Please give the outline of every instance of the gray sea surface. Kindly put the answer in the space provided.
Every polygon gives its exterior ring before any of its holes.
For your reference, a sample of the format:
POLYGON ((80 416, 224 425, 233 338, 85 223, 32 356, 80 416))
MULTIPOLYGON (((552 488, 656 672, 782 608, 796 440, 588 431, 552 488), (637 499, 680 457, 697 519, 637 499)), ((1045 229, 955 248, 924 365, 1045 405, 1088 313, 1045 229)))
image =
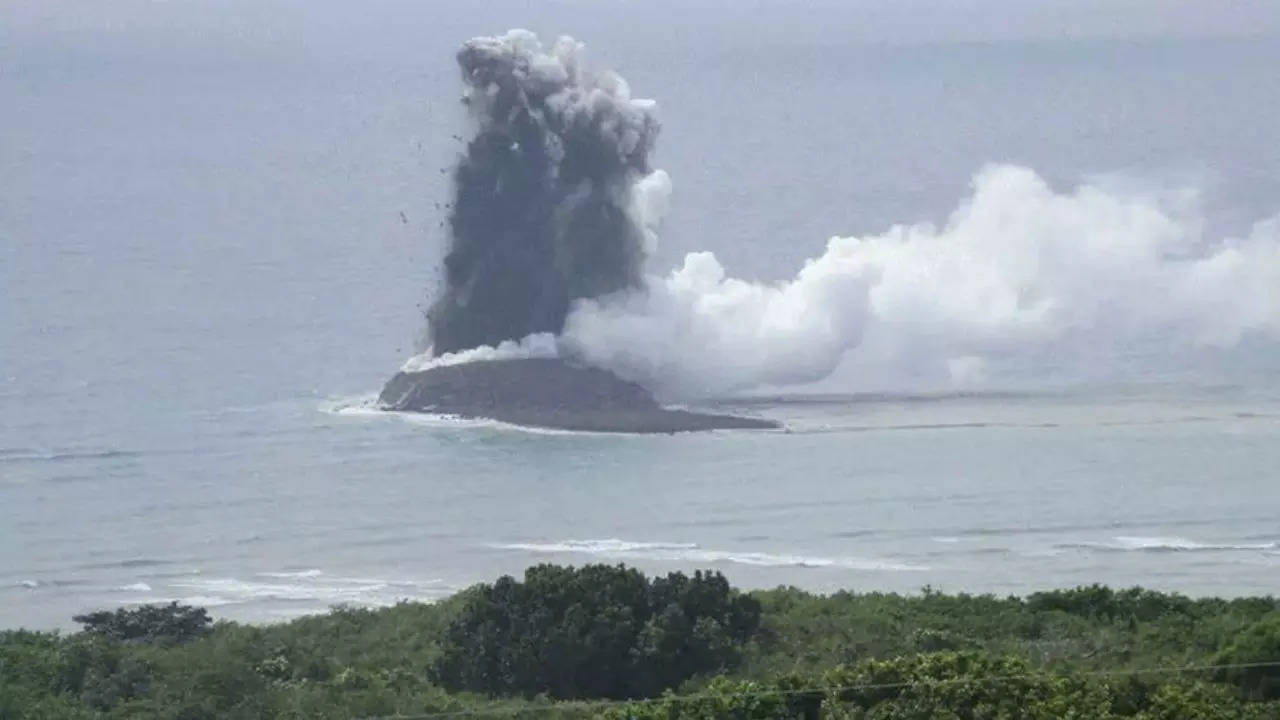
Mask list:
POLYGON ((98 8, 76 21, 43 17, 40 3, 18 3, 0 28, 0 627, 64 627, 77 611, 172 599, 207 606, 216 616, 266 622, 332 606, 437 598, 538 562, 625 562, 653 572, 713 567, 744 587, 1022 593, 1092 582, 1209 594, 1266 594, 1280 589, 1280 393, 1274 344, 1148 376, 1131 357, 1071 379, 1034 356, 1017 378, 990 377, 980 388, 869 386, 846 374, 817 388, 763 390, 702 405, 782 420, 785 430, 642 437, 524 430, 489 422, 374 412, 367 402, 420 343, 423 310, 437 284, 448 176, 465 128, 452 53, 465 38, 517 26, 576 34, 663 110, 657 162, 675 179, 675 202, 651 266, 661 272, 692 250, 711 250, 739 277, 771 281, 788 277, 831 236, 883 232, 890 224, 943 220, 968 192, 972 173, 990 162, 1025 164, 1062 189, 1097 175, 1198 188, 1209 235, 1238 234, 1280 210, 1280 44, 1274 36, 929 37, 880 42, 845 12, 773 33, 738 19, 721 24, 697 2, 685 30, 625 4, 502 4, 436 13, 429 4, 382 3, 361 12, 327 3, 293 18, 283 2, 225 17, 208 4, 134 3, 117 24, 98 8))

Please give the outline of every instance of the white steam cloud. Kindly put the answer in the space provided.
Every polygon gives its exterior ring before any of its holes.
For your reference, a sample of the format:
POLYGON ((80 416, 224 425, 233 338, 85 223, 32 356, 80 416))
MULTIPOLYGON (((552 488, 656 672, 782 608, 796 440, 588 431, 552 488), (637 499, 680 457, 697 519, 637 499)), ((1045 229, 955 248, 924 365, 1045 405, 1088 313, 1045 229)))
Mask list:
POLYGON ((556 336, 551 333, 533 333, 518 341, 502 341, 495 346, 483 345, 469 349, 436 356, 431 349, 412 357, 402 365, 401 371, 406 373, 426 371, 438 367, 443 367, 475 362, 550 358, 559 357, 559 348, 556 336))
MULTIPOLYGON (((701 397, 758 387, 804 384, 824 379, 848 356, 865 355, 868 362, 888 366, 931 367, 961 383, 982 377, 990 361, 1043 352, 1068 343, 1104 348, 1158 337, 1173 348, 1226 347, 1252 335, 1280 338, 1280 218, 1259 223, 1244 238, 1206 239, 1197 218, 1158 198, 1117 193, 1087 183, 1068 193, 1056 192, 1030 169, 992 165, 975 175, 972 193, 939 229, 929 224, 896 226, 879 236, 831 238, 823 255, 808 261, 789 282, 760 283, 731 278, 711 252, 690 253, 681 267, 664 277, 648 277, 641 288, 575 302, 558 343, 562 354, 613 370, 666 396, 701 397)), ((634 211, 647 228, 649 247, 671 183, 665 174, 644 179, 635 191, 634 211)))
POLYGON ((466 154, 455 169, 445 290, 429 311, 434 350, 405 364, 406 372, 473 361, 561 356, 611 370, 668 398, 699 398, 761 387, 805 385, 851 369, 860 388, 886 379, 971 384, 1020 366, 1039 371, 1045 359, 1107 371, 1106 355, 1170 361, 1256 339, 1274 343, 1280 332, 1280 217, 1259 223, 1241 238, 1210 238, 1187 198, 1135 193, 1095 183, 1057 192, 1031 170, 1002 164, 976 173, 972 192, 941 227, 925 224, 895 226, 878 236, 833 238, 787 282, 766 283, 731 277, 712 253, 692 253, 667 276, 643 276, 644 259, 654 253, 671 192, 671 178, 648 162, 660 126, 652 101, 634 99, 625 80, 613 73, 587 71, 581 43, 563 37, 546 50, 534 34, 517 30, 498 37, 472 39, 457 54, 474 123, 466 154))

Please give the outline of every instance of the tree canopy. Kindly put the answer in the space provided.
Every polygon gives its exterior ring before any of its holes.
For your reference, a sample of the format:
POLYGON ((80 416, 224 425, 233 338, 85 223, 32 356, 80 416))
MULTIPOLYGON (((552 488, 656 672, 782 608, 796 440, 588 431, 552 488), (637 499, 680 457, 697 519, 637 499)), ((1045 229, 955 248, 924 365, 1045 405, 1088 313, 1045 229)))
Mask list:
POLYGON ((594 564, 580 568, 540 565, 527 570, 523 582, 508 577, 473 589, 445 635, 442 653, 434 668, 434 677, 447 689, 476 691, 494 695, 548 695, 555 698, 625 698, 649 696, 700 673, 731 668, 739 660, 740 646, 750 638, 760 622, 759 602, 734 590, 720 573, 696 572, 691 577, 678 572, 649 580, 635 569, 594 564))
POLYGON ((159 643, 183 643, 203 637, 210 632, 211 620, 206 609, 172 602, 166 605, 145 605, 130 609, 122 608, 112 611, 101 611, 74 616, 72 620, 83 625, 84 632, 126 642, 159 643))
POLYGON ((648 577, 625 567, 535 567, 523 576, 480 585, 435 604, 405 603, 381 609, 336 608, 327 613, 269 625, 210 624, 204 610, 174 604, 86 614, 81 633, 0 631, 0 720, 339 720, 457 712, 536 720, 612 717, 618 720, 815 720, 1274 720, 1280 717, 1280 604, 1273 597, 1197 598, 1140 589, 1115 590, 1098 586, 1046 592, 1023 598, 925 592, 911 595, 841 592, 823 596, 791 588, 741 593, 715 572, 648 577))

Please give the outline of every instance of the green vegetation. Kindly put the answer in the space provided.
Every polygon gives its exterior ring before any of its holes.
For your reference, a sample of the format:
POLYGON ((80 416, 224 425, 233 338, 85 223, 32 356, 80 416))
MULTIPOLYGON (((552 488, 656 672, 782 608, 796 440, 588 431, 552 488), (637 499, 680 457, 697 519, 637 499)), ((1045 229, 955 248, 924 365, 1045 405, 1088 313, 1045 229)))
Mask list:
POLYGON ((633 698, 653 696, 699 674, 730 668, 738 663, 741 646, 756 632, 760 617, 759 602, 734 590, 720 573, 673 574, 649 581, 637 570, 599 565, 578 569, 544 565, 527 570, 523 584, 509 577, 472 590, 445 635, 442 653, 434 665, 433 676, 447 689, 479 691, 492 695, 548 695, 554 698, 633 698))
POLYGON ((920 595, 838 593, 824 597, 789 588, 739 594, 716 572, 648 578, 625 567, 538 567, 529 569, 522 581, 506 577, 433 605, 407 603, 379 610, 343 609, 278 625, 211 624, 203 610, 174 604, 81 615, 84 631, 72 634, 14 631, 0 633, 0 719, 153 719, 362 718, 470 711, 522 718, 737 719, 992 720, 1079 718, 1150 720, 1280 719, 1280 603, 1271 598, 1193 599, 1176 594, 1092 587, 1013 598, 943 594, 927 589, 920 595))
POLYGON ((1280 700, 1280 667, 1266 665, 1280 658, 1280 613, 1273 612, 1236 635, 1228 645, 1214 657, 1215 664, 1239 666, 1225 670, 1219 675, 1219 679, 1241 687, 1251 698, 1266 700, 1280 700))
POLYGON ((186 606, 173 602, 167 605, 142 606, 132 610, 123 608, 112 611, 101 611, 72 617, 74 621, 82 624, 84 632, 126 642, 143 643, 174 644, 191 641, 207 635, 210 631, 211 619, 205 609, 186 606))
POLYGON ((1062 676, 1039 672, 1025 660, 970 652, 943 652, 841 666, 812 678, 792 677, 769 683, 715 679, 706 691, 691 699, 672 697, 607 709, 602 715, 610 720, 657 720, 727 718, 759 720, 810 719, 871 720, 1273 720, 1280 716, 1280 706, 1245 702, 1230 688, 1191 681, 1149 682, 1124 677, 1113 679, 1097 676, 1062 676))

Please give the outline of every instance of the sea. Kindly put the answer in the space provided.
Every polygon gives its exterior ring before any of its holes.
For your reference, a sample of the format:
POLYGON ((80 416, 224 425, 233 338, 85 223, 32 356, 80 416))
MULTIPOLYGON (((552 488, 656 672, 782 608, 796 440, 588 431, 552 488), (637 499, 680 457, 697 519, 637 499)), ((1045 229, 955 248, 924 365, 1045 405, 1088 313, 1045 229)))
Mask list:
POLYGON ((381 412, 371 404, 383 382, 424 345, 424 309, 438 289, 449 175, 467 132, 453 52, 465 39, 517 27, 578 36, 595 62, 624 74, 636 95, 657 99, 664 127, 654 161, 673 177, 674 200, 650 267, 664 273, 690 251, 711 250, 734 275, 769 284, 789 278, 834 235, 881 234, 894 224, 942 223, 968 194, 974 173, 994 163, 1026 167, 1063 192, 1092 177, 1193 190, 1207 237, 1241 236, 1280 209, 1280 35, 1262 33, 1041 30, 913 34, 902 16, 884 27, 825 1, 806 14, 750 2, 743 13, 636 3, 355 4, 128 2, 114 4, 10 3, 0 20, 0 628, 69 628, 77 612, 173 600, 206 607, 215 617, 266 623, 351 605, 433 600, 538 563, 625 563, 653 573, 715 569, 743 588, 1017 594, 1095 583, 1229 597, 1280 592, 1280 353, 1266 340, 1146 374, 1143 362, 1119 356, 1074 373, 1034 355, 1016 378, 993 373, 976 386, 863 380, 849 371, 813 387, 751 388, 689 404, 779 419, 782 430, 643 436, 529 430, 486 421, 381 412))

